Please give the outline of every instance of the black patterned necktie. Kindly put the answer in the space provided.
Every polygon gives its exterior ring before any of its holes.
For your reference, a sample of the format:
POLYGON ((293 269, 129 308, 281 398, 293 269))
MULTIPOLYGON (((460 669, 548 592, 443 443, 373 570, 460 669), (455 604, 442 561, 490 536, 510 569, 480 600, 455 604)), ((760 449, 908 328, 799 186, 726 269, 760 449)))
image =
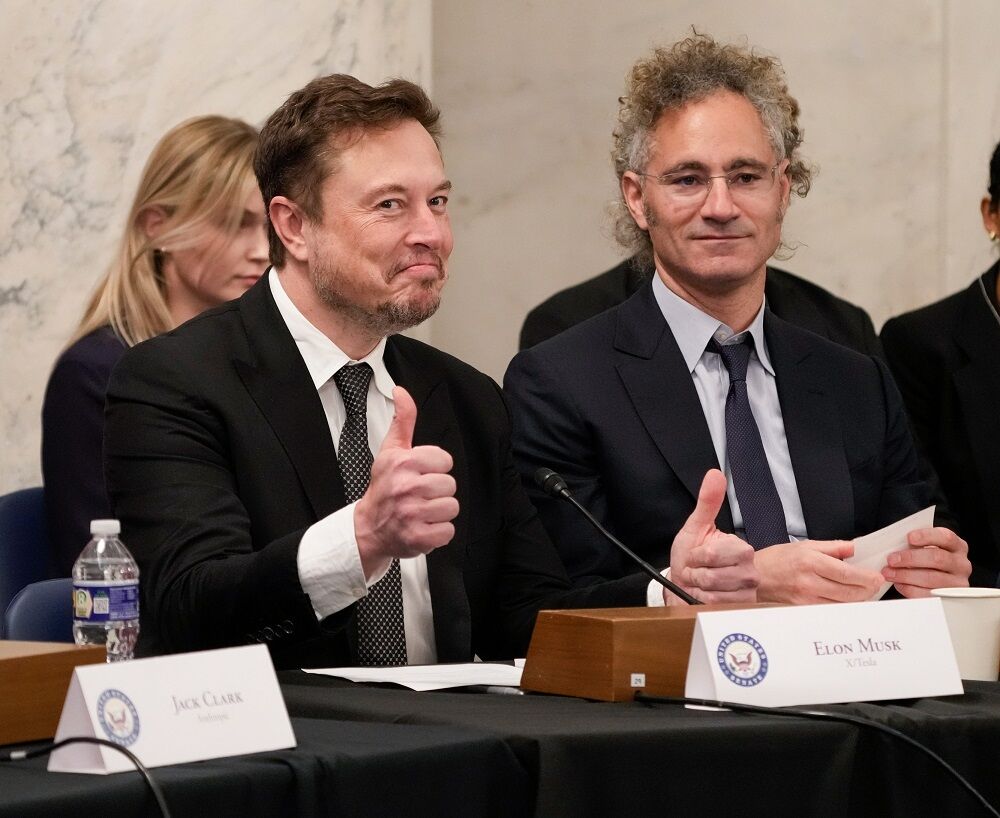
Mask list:
POLYGON ((708 351, 719 354, 729 374, 730 384, 725 405, 726 439, 729 465, 747 542, 756 550, 778 543, 787 542, 788 538, 783 509, 766 457, 759 430, 754 418, 749 401, 746 380, 749 357, 753 347, 753 338, 748 332, 738 344, 720 345, 713 339, 709 342, 708 351))
MULTIPOLYGON (((399 561, 394 559, 384 577, 368 589, 368 594, 357 603, 358 644, 359 662, 361 666, 385 666, 406 665, 407 658, 403 614, 401 578, 399 561)), ((333 379, 342 397, 346 412, 346 418, 339 440, 338 460, 348 503, 354 502, 362 497, 369 485, 373 456, 369 447, 366 410, 369 384, 374 371, 366 362, 358 365, 346 365, 334 374, 333 379)))

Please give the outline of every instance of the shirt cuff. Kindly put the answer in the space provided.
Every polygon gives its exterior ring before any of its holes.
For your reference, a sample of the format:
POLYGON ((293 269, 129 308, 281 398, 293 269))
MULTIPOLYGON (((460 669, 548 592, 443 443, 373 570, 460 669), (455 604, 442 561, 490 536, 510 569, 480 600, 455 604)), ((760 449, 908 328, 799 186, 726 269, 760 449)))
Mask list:
POLYGON ((316 616, 320 620, 348 607, 367 594, 367 589, 384 575, 389 566, 366 580, 363 570, 355 534, 354 521, 355 503, 351 503, 310 526, 301 538, 297 555, 297 567, 301 587, 309 597, 316 616))
MULTIPOLYGON (((663 595, 665 588, 655 580, 651 580, 647 587, 647 607, 664 607, 665 603, 663 595)), ((668 579, 670 578, 670 569, 669 567, 660 572, 662 576, 668 579)))

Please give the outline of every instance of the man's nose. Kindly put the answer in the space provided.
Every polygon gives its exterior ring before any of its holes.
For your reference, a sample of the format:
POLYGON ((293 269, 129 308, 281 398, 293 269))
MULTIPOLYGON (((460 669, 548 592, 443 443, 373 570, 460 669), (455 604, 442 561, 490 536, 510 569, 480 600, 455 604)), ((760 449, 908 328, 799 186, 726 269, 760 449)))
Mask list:
POLYGON ((408 239, 411 244, 425 246, 434 250, 440 250, 444 244, 449 231, 447 216, 436 212, 428 206, 423 206, 416 211, 412 218, 408 239))
POLYGON ((725 177, 713 178, 701 210, 703 218, 719 221, 728 221, 738 217, 740 213, 739 208, 733 198, 732 193, 725 177))

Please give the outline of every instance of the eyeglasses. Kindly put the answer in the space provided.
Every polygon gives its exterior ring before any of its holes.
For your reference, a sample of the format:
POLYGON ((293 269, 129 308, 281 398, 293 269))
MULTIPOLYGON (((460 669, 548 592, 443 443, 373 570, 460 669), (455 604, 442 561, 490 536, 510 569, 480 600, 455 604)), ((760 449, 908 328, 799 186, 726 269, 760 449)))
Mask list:
POLYGON ((780 162, 769 168, 744 166, 725 174, 712 176, 696 170, 683 170, 659 175, 635 172, 639 176, 651 179, 663 187, 667 196, 679 202, 688 204, 703 201, 707 198, 714 179, 724 179, 731 196, 736 200, 757 200, 769 194, 773 187, 780 162))

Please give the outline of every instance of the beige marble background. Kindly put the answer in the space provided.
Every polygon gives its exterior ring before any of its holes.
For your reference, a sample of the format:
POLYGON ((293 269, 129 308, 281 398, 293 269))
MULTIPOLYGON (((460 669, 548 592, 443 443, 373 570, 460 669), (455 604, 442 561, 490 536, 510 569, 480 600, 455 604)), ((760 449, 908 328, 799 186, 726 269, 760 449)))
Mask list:
POLYGON ((221 113, 259 124, 288 94, 316 76, 342 70, 373 83, 393 74, 431 85, 431 0, 286 0, 276 3, 253 0, 175 0, 169 4, 142 0, 0 0, 0 53, 6 55, 0 77, 0 469, 0 493, 40 483, 39 453, 41 400, 51 364, 79 321, 86 299, 109 260, 144 161, 159 136, 179 121, 198 114, 221 113))
POLYGON ((449 291, 433 326, 433 340, 500 379, 513 352, 524 313, 552 292, 606 270, 621 257, 609 231, 605 205, 617 191, 609 159, 611 129, 627 69, 654 46, 686 36, 692 25, 725 41, 744 41, 780 57, 803 111, 805 154, 819 169, 811 194, 793 203, 784 234, 802 245, 785 266, 868 308, 878 328, 886 318, 964 287, 995 258, 981 227, 978 205, 987 183, 989 154, 1000 137, 1000 64, 997 59, 1000 6, 995 0, 759 0, 751 4, 716 0, 626 0, 559 0, 486 3, 434 0, 434 95, 445 112, 446 160, 456 185, 452 211, 456 240, 449 291))
POLYGON ((38 483, 39 411, 47 374, 108 259, 142 164, 159 134, 183 118, 212 111, 260 122, 291 91, 323 72, 348 71, 372 82, 398 74, 430 86, 445 115, 445 158, 455 186, 452 208, 456 245, 444 306, 420 335, 500 378, 512 353, 524 314, 548 294, 606 269, 620 258, 608 230, 605 206, 615 191, 608 155, 616 104, 628 66, 653 46, 684 36, 692 24, 725 40, 743 39, 781 57, 804 113, 806 155, 821 169, 811 194, 792 207, 785 233, 802 245, 786 266, 867 307, 878 325, 887 317, 964 287, 993 257, 977 217, 990 150, 1000 137, 999 3, 988 0, 759 0, 751 5, 709 0, 599 2, 595 0, 386 0, 154 2, 150 0, 1 0, 0 48, 6 57, 0 88, 0 492, 38 483))

